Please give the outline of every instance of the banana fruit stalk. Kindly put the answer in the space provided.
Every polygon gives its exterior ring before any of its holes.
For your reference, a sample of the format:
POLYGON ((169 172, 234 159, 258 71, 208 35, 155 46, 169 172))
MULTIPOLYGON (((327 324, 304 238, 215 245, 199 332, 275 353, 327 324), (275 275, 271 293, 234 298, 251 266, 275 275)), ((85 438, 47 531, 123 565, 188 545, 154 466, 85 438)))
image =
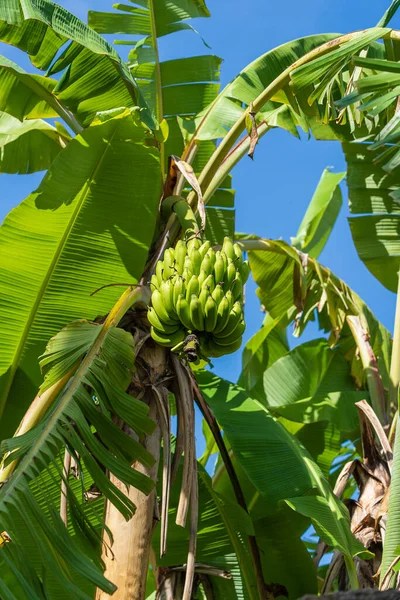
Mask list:
POLYGON ((242 252, 239 245, 232 242, 229 237, 225 237, 222 250, 215 252, 209 241, 201 242, 197 237, 187 242, 180 240, 175 247, 165 251, 163 260, 158 262, 151 280, 152 296, 148 316, 151 327, 151 335, 156 343, 171 348, 175 351, 185 350, 185 344, 191 349, 185 354, 190 362, 198 359, 193 349, 193 340, 197 339, 203 357, 217 357, 234 352, 240 348, 245 327, 243 308, 243 289, 250 272, 248 262, 243 260, 242 252))

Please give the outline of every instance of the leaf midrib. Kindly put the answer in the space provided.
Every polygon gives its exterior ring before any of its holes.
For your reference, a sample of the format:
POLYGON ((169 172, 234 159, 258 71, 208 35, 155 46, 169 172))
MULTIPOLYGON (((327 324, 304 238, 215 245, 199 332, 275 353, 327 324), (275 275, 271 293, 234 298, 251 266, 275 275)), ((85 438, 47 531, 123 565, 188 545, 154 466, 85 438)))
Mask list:
POLYGON ((56 268, 62 253, 79 214, 84 205, 94 179, 108 151, 112 141, 119 126, 119 123, 115 123, 115 128, 112 134, 105 144, 104 149, 97 163, 81 191, 81 198, 71 216, 69 222, 59 243, 56 252, 40 287, 35 301, 30 312, 19 343, 15 352, 13 360, 10 367, 10 374, 3 393, 0 397, 0 419, 5 408, 10 390, 14 381, 15 375, 28 337, 51 278, 56 268))

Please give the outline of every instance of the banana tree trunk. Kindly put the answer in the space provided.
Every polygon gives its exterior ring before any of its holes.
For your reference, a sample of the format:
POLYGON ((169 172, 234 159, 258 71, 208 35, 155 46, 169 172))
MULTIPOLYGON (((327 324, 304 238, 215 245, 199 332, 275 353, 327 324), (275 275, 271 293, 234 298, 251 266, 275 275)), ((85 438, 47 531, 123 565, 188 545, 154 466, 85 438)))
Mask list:
MULTIPOLYGON (((156 490, 147 496, 132 486, 129 490, 129 497, 136 506, 136 513, 128 523, 111 503, 106 502, 104 540, 102 558, 105 564, 104 575, 119 587, 117 591, 111 596, 98 589, 95 600, 145 600, 146 584, 152 537, 155 521, 156 499, 156 490), (107 533, 107 528, 111 531, 112 541, 107 533)), ((153 394, 149 383, 155 383, 165 374, 165 351, 150 342, 146 342, 140 355, 141 361, 132 383, 132 395, 137 395, 145 390, 144 399, 150 406, 150 417, 157 421, 157 412, 153 394)), ((151 435, 147 436, 143 445, 157 460, 151 470, 138 463, 134 465, 135 469, 147 475, 156 482, 160 452, 160 430, 158 426, 151 435)), ((112 476, 113 483, 119 487, 123 485, 112 476)))

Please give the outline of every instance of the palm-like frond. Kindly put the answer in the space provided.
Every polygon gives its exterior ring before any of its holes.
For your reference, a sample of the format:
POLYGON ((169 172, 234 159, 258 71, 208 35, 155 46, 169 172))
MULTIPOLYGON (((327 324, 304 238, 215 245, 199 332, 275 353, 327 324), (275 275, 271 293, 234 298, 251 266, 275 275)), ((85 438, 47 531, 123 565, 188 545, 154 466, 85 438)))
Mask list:
POLYGON ((84 124, 89 124, 96 112, 122 106, 130 107, 139 105, 143 109, 141 113, 142 119, 151 127, 156 127, 153 117, 127 67, 110 44, 89 27, 71 14, 64 8, 48 0, 7 0, 0 5, 0 40, 13 45, 28 53, 33 64, 40 69, 47 70, 49 74, 65 71, 54 94, 74 110, 78 119, 84 124))
POLYGON ((62 131, 41 119, 32 119, 21 122, 9 114, 0 111, 0 173, 31 173, 48 169, 57 155, 70 140, 70 136, 66 130, 62 131))
MULTIPOLYGON (((347 316, 352 315, 359 316, 365 330, 368 334, 372 349, 377 359, 384 386, 387 390, 389 384, 390 334, 376 318, 359 296, 339 278, 311 257, 307 261, 307 274, 299 255, 293 248, 281 241, 265 241, 265 250, 256 250, 248 252, 254 278, 259 287, 257 293, 263 305, 273 318, 284 324, 295 321, 295 334, 300 335, 309 321, 318 318, 320 325, 326 332, 330 332, 332 343, 340 340, 346 352, 346 357, 352 364, 352 373, 361 383, 364 379, 363 370, 357 355, 357 348, 346 321, 347 316)), ((249 249, 252 243, 247 241, 249 249)))
MULTIPOLYGON (((213 55, 194 56, 165 61, 160 61, 158 49, 159 38, 184 29, 193 29, 187 19, 210 16, 204 1, 192 0, 175 0, 166 4, 160 0, 150 0, 143 6, 128 6, 124 4, 113 5, 119 12, 89 12, 89 24, 100 33, 131 34, 135 39, 114 42, 134 46, 129 55, 129 68, 143 94, 146 101, 156 113, 159 121, 166 120, 168 131, 168 137, 162 145, 164 168, 166 168, 168 155, 182 156, 192 162, 195 172, 200 173, 215 149, 215 142, 209 139, 197 142, 194 157, 191 151, 187 157, 185 149, 190 132, 194 132, 196 115, 216 100, 219 89, 219 75, 221 59, 213 55)), ((214 243, 220 243, 225 235, 234 235, 234 195, 230 179, 224 182, 214 195, 207 211, 207 237, 214 243)))
POLYGON ((43 351, 47 340, 68 323, 79 317, 92 319, 107 313, 121 292, 114 286, 91 296, 101 286, 111 283, 134 283, 141 277, 155 228, 160 188, 159 151, 153 146, 144 146, 147 135, 135 111, 121 111, 100 118, 80 136, 73 139, 57 156, 39 188, 7 216, 0 230, 1 263, 0 276, 1 298, 1 336, 3 340, 0 356, 0 412, 5 411, 1 420, 0 437, 11 435, 35 394, 40 381, 37 358, 43 351), (18 403, 8 401, 18 397, 18 403))
POLYGON ((390 172, 385 171, 380 164, 375 162, 376 156, 371 150, 371 145, 363 144, 347 144, 343 146, 348 169, 347 182, 349 191, 350 211, 353 215, 349 220, 354 243, 360 258, 373 275, 386 287, 396 293, 398 282, 398 273, 400 262, 400 244, 399 240, 400 212, 398 201, 400 182, 398 171, 390 172))
MULTIPOLYGON (((131 467, 134 460, 151 467, 155 459, 134 439, 121 431, 110 418, 114 415, 121 417, 140 437, 154 429, 154 423, 147 418, 148 406, 124 393, 131 380, 134 358, 133 338, 131 334, 116 328, 108 321, 103 325, 92 324, 86 321, 77 321, 67 327, 51 340, 40 361, 45 379, 41 389, 42 396, 73 368, 78 369, 69 384, 55 399, 38 425, 24 434, 3 442, 0 448, 4 457, 4 474, 9 469, 8 465, 18 458, 20 464, 3 484, 0 493, 0 517, 1 529, 7 532, 10 539, 2 548, 0 559, 11 568, 18 553, 18 580, 29 598, 58 598, 54 593, 54 581, 60 580, 62 589, 69 591, 71 597, 88 598, 75 583, 76 575, 111 593, 115 587, 103 577, 98 557, 99 538, 80 506, 83 498, 75 495, 66 477, 61 475, 58 459, 59 450, 65 445, 78 464, 82 462, 102 493, 129 519, 136 509, 122 490, 113 485, 105 473, 106 469, 127 485, 132 485, 149 494, 154 482, 131 467), (51 498, 46 495, 46 473, 63 478, 70 507, 70 514, 75 536, 71 538, 51 498), (28 532, 34 545, 34 554, 28 557, 24 545, 28 532), (43 503, 47 508, 47 514, 42 513, 43 503)), ((4 582, 2 593, 5 598, 13 598, 12 592, 4 582)))

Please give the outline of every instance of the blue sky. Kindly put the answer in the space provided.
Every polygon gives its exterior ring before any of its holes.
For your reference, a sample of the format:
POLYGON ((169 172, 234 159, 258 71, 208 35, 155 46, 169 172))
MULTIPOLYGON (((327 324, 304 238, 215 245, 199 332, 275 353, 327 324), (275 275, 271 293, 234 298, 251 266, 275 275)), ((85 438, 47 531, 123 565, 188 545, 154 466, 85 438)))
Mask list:
MULTIPOLYGON (((283 3, 255 0, 245 3, 241 0, 208 0, 207 4, 212 14, 211 19, 200 19, 195 25, 211 47, 211 52, 223 58, 222 73, 222 84, 226 84, 245 66, 261 54, 284 42, 306 35, 331 32, 342 33, 375 25, 389 4, 389 0, 338 0, 334 3, 328 3, 323 0, 287 0, 283 3)), ((264 137, 257 150, 254 163, 246 159, 234 169, 234 183, 236 190, 236 229, 274 239, 281 237, 288 242, 296 231, 323 169, 329 165, 336 171, 346 170, 339 145, 332 142, 317 142, 303 138, 301 142, 282 131, 273 131, 264 137)), ((370 274, 358 258, 353 246, 346 218, 348 214, 346 188, 343 184, 344 205, 332 235, 319 260, 350 285, 368 304, 385 326, 391 330, 394 317, 395 295, 383 288, 370 274)), ((0 209, 0 218, 39 184, 42 174, 26 176, 1 176, 2 203, 0 209)), ((182 32, 165 38, 160 43, 161 57, 165 59, 210 52, 193 33, 182 32)), ((248 285, 247 326, 245 340, 259 328, 262 318, 253 283, 248 285)), ((107 0, 59 0, 61 4, 84 20, 88 9, 109 10, 112 4, 107 0)), ((240 373, 241 357, 240 353, 214 361, 218 374, 235 381, 240 373)), ((3 45, 0 52, 27 68, 31 68, 25 57, 18 51, 3 45)), ((303 340, 319 334, 315 328, 307 332, 303 340)), ((392 21, 392 26, 400 28, 400 14, 392 21)))

